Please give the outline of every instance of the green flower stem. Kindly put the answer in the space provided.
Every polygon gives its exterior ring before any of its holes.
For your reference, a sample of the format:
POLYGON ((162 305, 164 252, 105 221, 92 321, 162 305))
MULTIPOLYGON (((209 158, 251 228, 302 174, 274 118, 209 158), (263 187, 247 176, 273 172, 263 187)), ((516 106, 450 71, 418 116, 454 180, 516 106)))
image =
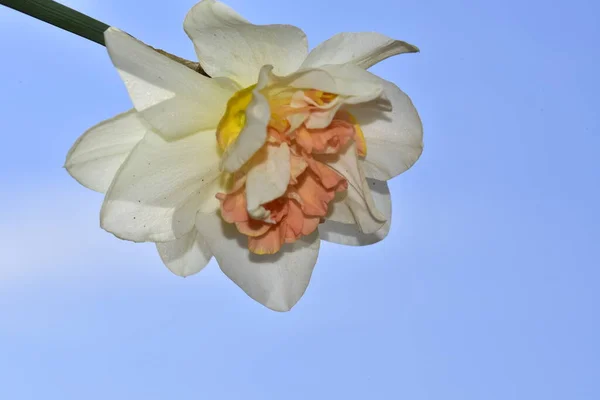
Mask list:
POLYGON ((106 24, 59 3, 51 0, 0 0, 1 4, 26 14, 60 28, 78 35, 105 46, 103 32, 110 27, 106 24))
MULTIPOLYGON (((0 4, 21 12, 40 20, 105 46, 104 33, 110 26, 66 6, 51 0, 0 0, 0 4)), ((201 67, 199 63, 191 61, 181 58, 159 49, 153 49, 160 53, 186 66, 203 75, 208 76, 201 67)))

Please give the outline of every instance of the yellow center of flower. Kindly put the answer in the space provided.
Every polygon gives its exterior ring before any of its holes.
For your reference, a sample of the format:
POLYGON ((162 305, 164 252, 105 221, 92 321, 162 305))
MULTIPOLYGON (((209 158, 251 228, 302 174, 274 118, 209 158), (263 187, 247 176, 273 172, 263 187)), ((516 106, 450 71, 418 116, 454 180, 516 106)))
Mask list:
POLYGON ((237 138, 244 127, 246 120, 246 110, 252 99, 252 92, 256 85, 252 85, 235 93, 228 102, 225 113, 218 125, 216 134, 217 138, 217 142, 221 151, 223 151, 229 147, 237 138))

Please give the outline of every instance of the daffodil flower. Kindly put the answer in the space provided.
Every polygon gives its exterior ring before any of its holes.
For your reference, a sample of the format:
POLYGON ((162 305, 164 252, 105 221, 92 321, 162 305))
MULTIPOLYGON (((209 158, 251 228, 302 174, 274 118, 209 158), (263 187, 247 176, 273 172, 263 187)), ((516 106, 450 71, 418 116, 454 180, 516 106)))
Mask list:
POLYGON ((211 78, 202 75, 158 53, 115 27, 105 31, 106 48, 130 95, 135 108, 92 127, 79 138, 67 156, 66 167, 69 173, 85 187, 107 194, 101 210, 101 226, 119 238, 137 242, 155 242, 163 262, 176 275, 187 276, 201 271, 214 255, 223 272, 254 299, 273 310, 285 311, 293 307, 306 290, 319 252, 320 239, 347 245, 366 245, 382 240, 388 233, 391 220, 391 204, 387 181, 411 167, 422 153, 422 125, 412 102, 397 86, 365 70, 390 56, 418 51, 415 46, 375 33, 340 33, 308 52, 306 35, 297 27, 286 25, 253 25, 226 5, 214 0, 203 0, 191 9, 184 21, 184 28, 193 43, 201 65, 211 78))

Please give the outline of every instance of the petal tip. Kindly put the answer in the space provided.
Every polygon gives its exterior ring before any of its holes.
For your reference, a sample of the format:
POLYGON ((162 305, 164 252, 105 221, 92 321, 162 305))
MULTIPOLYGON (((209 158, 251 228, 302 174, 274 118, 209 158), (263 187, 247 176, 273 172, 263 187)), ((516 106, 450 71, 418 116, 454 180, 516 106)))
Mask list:
POLYGON ((420 52, 420 48, 407 42, 402 41, 398 41, 400 42, 404 45, 405 45, 408 50, 407 52, 410 53, 418 53, 420 52))

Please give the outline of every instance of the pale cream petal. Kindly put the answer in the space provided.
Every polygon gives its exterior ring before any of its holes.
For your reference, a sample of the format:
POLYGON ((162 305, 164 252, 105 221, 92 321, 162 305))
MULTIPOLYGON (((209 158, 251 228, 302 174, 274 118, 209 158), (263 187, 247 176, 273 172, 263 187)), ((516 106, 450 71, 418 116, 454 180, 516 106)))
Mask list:
POLYGON ((348 195, 347 191, 337 192, 334 199, 329 205, 328 212, 325 218, 326 219, 334 222, 338 222, 346 224, 356 224, 356 220, 353 215, 351 210, 346 203, 348 195))
POLYGON ((346 245, 357 246, 362 246, 372 244, 383 240, 387 235, 390 229, 392 217, 392 209, 390 193, 386 182, 371 179, 367 179, 377 209, 380 210, 387 220, 385 224, 375 232, 368 234, 363 233, 356 224, 350 208, 343 201, 330 204, 331 210, 326 221, 319 225, 319 231, 321 239, 332 242, 346 245))
POLYGON ((286 75, 297 70, 305 59, 308 52, 308 46, 306 36, 299 28, 289 25, 253 25, 228 6, 220 2, 212 0, 204 0, 194 6, 187 15, 184 22, 184 29, 193 42, 200 62, 205 71, 212 77, 227 77, 236 81, 243 87, 247 87, 255 83, 260 68, 266 65, 273 65, 275 73, 282 75, 286 75))
POLYGON ((156 245, 159 254, 162 260, 170 271, 179 276, 186 277, 198 273, 208 264, 212 257, 212 254, 206 242, 196 229, 192 229, 189 233, 173 241, 158 243, 156 245))
POLYGON ((309 283, 317 258, 320 245, 320 240, 317 231, 291 244, 285 244, 278 253, 271 255, 257 255, 250 252, 247 247, 247 238, 239 233, 234 225, 225 223, 217 214, 199 214, 196 225, 199 232, 204 236, 222 271, 254 300, 275 311, 288 311, 297 303, 304 293, 309 283))
POLYGON ((416 109, 408 96, 392 83, 382 79, 385 95, 392 107, 391 111, 381 108, 378 101, 349 107, 348 111, 354 116, 360 125, 365 137, 367 146, 367 153, 363 164, 366 176, 380 180, 388 180, 408 170, 419 158, 423 150, 423 129, 421 121, 416 109))
POLYGON ((381 79, 367 71, 359 67, 352 64, 345 64, 341 65, 332 64, 320 66, 319 69, 328 73, 335 82, 337 89, 336 93, 344 97, 344 104, 356 104, 368 102, 377 99, 383 95, 384 91, 384 86, 381 79))
POLYGON ((219 176, 219 156, 216 144, 214 131, 203 131, 176 141, 169 142, 150 131, 134 149, 117 174, 106 196, 101 213, 101 226, 106 230, 123 239, 139 242, 148 241, 160 242, 174 240, 190 232, 194 225, 196 212, 208 202, 214 205, 213 197, 217 194, 208 189, 217 190, 214 182, 219 176))
POLYGON ((317 89, 326 92, 335 93, 338 89, 336 82, 330 74, 323 70, 319 69, 306 69, 284 76, 277 75, 272 71, 266 71, 269 79, 268 83, 269 89, 280 88, 317 89))
POLYGON ((366 69, 385 59, 398 54, 418 52, 420 50, 415 46, 402 41, 396 40, 375 32, 346 32, 337 34, 319 45, 311 51, 302 65, 302 68, 313 68, 328 64, 340 64, 351 63, 360 67, 366 69))
POLYGON ((266 146, 265 150, 266 156, 262 162, 252 167, 247 174, 246 187, 246 197, 248 213, 255 219, 265 219, 260 211, 262 205, 282 196, 285 192, 289 183, 290 177, 290 151, 287 143, 283 143, 279 146, 266 146))
POLYGON ((71 176, 84 186, 99 192, 106 192, 115 176, 117 171, 135 146, 142 138, 148 129, 147 125, 139 118, 135 110, 130 110, 98 124, 86 131, 75 143, 70 150, 66 158, 65 167, 71 176))
POLYGON ((216 128, 225 110, 228 99, 235 93, 235 85, 228 81, 210 79, 161 54, 127 34, 115 28, 109 28, 104 35, 108 52, 126 86, 135 107, 143 117, 167 139, 175 139, 202 130, 216 128))
POLYGON ((345 201, 355 219, 357 224, 362 232, 368 234, 378 231, 384 224, 387 218, 378 209, 374 201, 367 181, 364 174, 356 152, 356 146, 353 142, 344 152, 338 156, 320 156, 320 161, 324 162, 347 179, 348 183, 348 188, 345 201))

